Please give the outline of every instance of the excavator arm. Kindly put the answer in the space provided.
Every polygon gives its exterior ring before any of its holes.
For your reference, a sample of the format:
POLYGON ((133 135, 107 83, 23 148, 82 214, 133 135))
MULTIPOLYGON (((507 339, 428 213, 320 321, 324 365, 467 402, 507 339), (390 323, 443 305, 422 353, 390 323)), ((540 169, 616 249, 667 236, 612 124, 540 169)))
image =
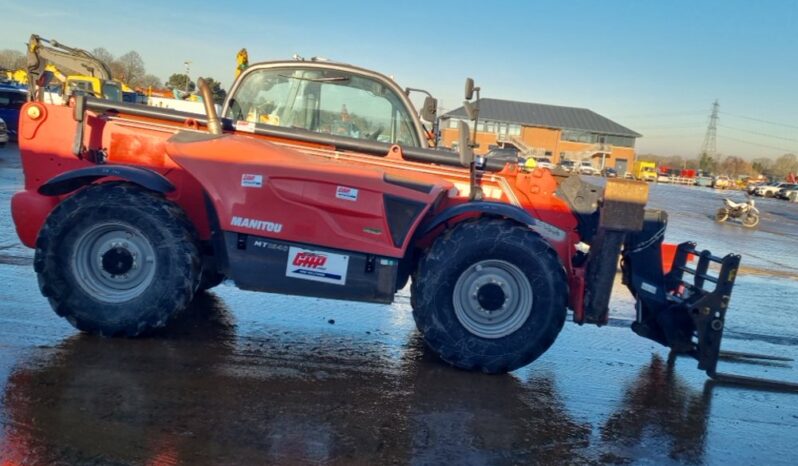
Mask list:
MULTIPOLYGON (((87 51, 67 46, 55 40, 49 40, 34 34, 30 38, 27 49, 27 70, 29 89, 34 90, 40 90, 40 80, 48 65, 52 65, 68 76, 80 76, 99 79, 101 89, 103 83, 111 80, 112 74, 107 65, 87 51)), ((36 92, 31 92, 31 98, 35 99, 36 92)), ((101 94, 96 97, 103 97, 101 94)))

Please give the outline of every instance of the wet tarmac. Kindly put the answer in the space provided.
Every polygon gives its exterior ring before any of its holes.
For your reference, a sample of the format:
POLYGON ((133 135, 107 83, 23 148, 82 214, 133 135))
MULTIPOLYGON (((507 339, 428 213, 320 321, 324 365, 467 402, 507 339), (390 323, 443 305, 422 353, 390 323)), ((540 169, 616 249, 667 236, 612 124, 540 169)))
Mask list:
MULTIPOLYGON (((656 344, 638 337, 626 328, 633 315, 628 294, 620 289, 613 298, 613 325, 602 328, 567 325, 553 347, 532 365, 503 377, 473 374, 446 367, 425 349, 414 327, 407 292, 403 291, 393 305, 385 306, 243 292, 225 284, 198 297, 184 317, 157 335, 146 339, 107 339, 82 335, 54 314, 39 293, 29 251, 18 244, 9 216, 9 197, 22 183, 15 146, 0 151, 0 464, 114 464, 602 464, 795 464, 798 459, 798 395, 713 385, 691 360, 679 360, 673 370, 666 365, 667 352, 656 344)), ((746 272, 739 277, 729 313, 724 348, 798 357, 798 205, 771 200, 757 201, 764 213, 761 226, 752 232, 735 223, 716 225, 711 218, 724 194, 699 188, 653 186, 651 204, 672 212, 668 240, 694 239, 717 254, 741 252, 746 272)), ((722 362, 722 370, 798 381, 798 369, 776 365, 752 367, 722 362)))

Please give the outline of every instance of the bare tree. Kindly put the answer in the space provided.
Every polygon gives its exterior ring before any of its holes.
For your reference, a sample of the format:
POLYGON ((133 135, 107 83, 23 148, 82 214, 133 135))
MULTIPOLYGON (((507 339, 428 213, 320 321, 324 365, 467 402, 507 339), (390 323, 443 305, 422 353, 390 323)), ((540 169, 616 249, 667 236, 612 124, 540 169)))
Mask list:
POLYGON ((151 74, 145 74, 140 80, 137 87, 145 88, 145 89, 150 87, 155 88, 159 88, 163 87, 161 79, 151 74))
POLYGON ((733 156, 727 156, 722 162, 719 167, 721 172, 735 178, 742 175, 752 175, 754 171, 752 167, 751 163, 739 157, 733 156))
POLYGON ((798 157, 794 154, 784 154, 776 159, 772 168, 772 174, 778 177, 784 177, 791 173, 798 173, 798 157))
POLYGON ((103 47, 99 47, 92 50, 91 52, 93 56, 104 63, 110 69, 115 60, 113 55, 109 51, 103 47))
POLYGON ((757 158, 752 161, 752 167, 757 173, 765 175, 769 175, 772 169, 773 164, 773 160, 768 158, 757 158))
POLYGON ((139 81, 146 73, 145 65, 139 53, 135 51, 131 51, 116 59, 117 68, 120 73, 117 77, 131 86, 136 86, 140 85, 139 81))
POLYGON ((13 70, 26 67, 26 58, 24 54, 16 50, 10 49, 4 49, 0 51, 0 69, 6 69, 13 70))

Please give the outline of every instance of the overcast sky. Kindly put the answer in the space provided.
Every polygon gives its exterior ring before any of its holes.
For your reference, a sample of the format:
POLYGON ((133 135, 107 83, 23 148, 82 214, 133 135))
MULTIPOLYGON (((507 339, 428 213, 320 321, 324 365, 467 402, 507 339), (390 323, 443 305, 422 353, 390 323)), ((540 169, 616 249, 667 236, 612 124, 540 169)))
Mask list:
POLYGON ((183 72, 185 60, 192 60, 191 76, 211 76, 228 86, 233 78, 236 51, 246 46, 251 62, 291 57, 295 52, 305 57, 319 56, 372 68, 394 77, 402 86, 423 87, 438 96, 446 110, 460 105, 464 77, 473 76, 487 97, 589 108, 644 135, 637 143, 638 151, 693 156, 699 153, 713 100, 719 99, 721 112, 717 146, 721 153, 752 158, 798 151, 798 0, 720 1, 576 1, 480 2, 418 1, 384 2, 278 1, 150 2, 0 0, 0 47, 22 50, 31 33, 90 50, 101 45, 117 56, 134 49, 141 54, 149 72, 166 80, 171 73, 183 72))

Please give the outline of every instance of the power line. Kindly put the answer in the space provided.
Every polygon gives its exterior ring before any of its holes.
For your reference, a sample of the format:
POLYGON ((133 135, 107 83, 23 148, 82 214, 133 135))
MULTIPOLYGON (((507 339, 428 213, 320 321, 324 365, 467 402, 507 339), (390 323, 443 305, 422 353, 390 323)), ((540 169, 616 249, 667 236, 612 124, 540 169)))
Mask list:
POLYGON ((726 136, 724 136, 724 140, 726 139, 754 146, 778 150, 794 153, 798 152, 794 148, 790 149, 786 148, 767 145, 753 142, 734 138, 726 136))
POLYGON ((794 129, 798 129, 798 126, 794 125, 776 122, 771 121, 757 118, 733 114, 725 112, 720 112, 726 115, 728 115, 733 117, 740 118, 748 120, 760 122, 773 125, 785 127, 794 129))
POLYGON ((660 125, 648 126, 642 125, 644 126, 635 125, 635 128, 644 130, 647 128, 651 130, 666 129, 693 129, 697 128, 700 124, 692 124, 688 125, 666 125, 664 126, 660 125))
POLYGON ((661 113, 639 114, 615 115, 615 118, 642 118, 672 116, 697 115, 704 115, 706 111, 688 111, 686 112, 665 112, 661 113))
POLYGON ((644 135, 642 139, 666 138, 689 138, 700 137, 704 136, 704 133, 685 134, 683 133, 670 133, 668 134, 664 134, 644 135))
POLYGON ((733 130, 747 133, 760 136, 783 140, 793 142, 798 142, 798 139, 782 137, 770 134, 753 131, 743 129, 724 125, 718 125, 720 127, 733 130))

